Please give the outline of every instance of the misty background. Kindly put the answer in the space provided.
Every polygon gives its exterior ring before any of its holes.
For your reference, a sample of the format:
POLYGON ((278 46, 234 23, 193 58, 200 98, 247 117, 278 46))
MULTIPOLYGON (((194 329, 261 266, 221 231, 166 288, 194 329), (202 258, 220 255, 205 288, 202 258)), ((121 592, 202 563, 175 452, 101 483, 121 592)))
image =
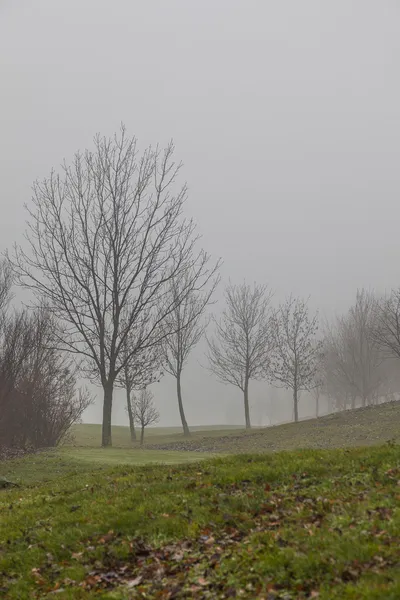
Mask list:
MULTIPOLYGON (((222 281, 267 283, 275 292, 274 305, 291 293, 310 298, 310 309, 319 309, 322 319, 349 308, 359 287, 383 292, 400 284, 399 256, 400 176, 400 6, 396 0, 339 0, 323 3, 318 0, 114 0, 35 0, 0 0, 0 73, 1 77, 0 146, 0 251, 22 241, 26 216, 23 205, 30 200, 32 181, 48 176, 65 159, 70 162, 76 150, 91 147, 94 134, 112 135, 124 121, 130 135, 137 135, 140 147, 175 140, 177 156, 184 162, 182 176, 190 185, 186 213, 194 218, 202 237, 202 245, 214 258, 223 257, 222 281)), ((243 423, 241 391, 218 383, 205 368, 204 345, 199 344, 183 374, 184 401, 188 424, 243 423)), ((250 396, 254 425, 292 419, 291 395, 261 383, 252 383, 250 396)), ((153 389, 161 417, 160 425, 179 425, 174 379, 165 376, 153 389)), ((128 425, 123 391, 116 391, 112 422, 128 425)), ((98 390, 98 402, 86 411, 85 422, 101 422, 102 392, 98 390)), ((312 402, 300 399, 300 415, 312 414, 312 402)), ((220 313, 223 285, 219 286, 213 311, 220 313)))

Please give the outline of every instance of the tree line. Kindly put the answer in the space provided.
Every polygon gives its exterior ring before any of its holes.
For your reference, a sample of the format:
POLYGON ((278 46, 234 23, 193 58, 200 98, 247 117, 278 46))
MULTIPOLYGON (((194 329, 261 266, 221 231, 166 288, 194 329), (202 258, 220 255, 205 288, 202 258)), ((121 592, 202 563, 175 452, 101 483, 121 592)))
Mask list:
POLYGON ((209 313, 220 281, 220 260, 213 261, 201 246, 195 223, 184 215, 187 187, 179 182, 182 165, 174 160, 174 144, 139 151, 137 141, 122 128, 113 138, 95 137, 94 149, 76 154, 72 164, 64 164, 60 173, 52 172, 49 177, 34 184, 32 201, 28 208, 28 227, 23 245, 16 245, 3 261, 0 274, 0 444, 55 445, 93 400, 87 391, 76 386, 80 377, 103 387, 102 446, 112 445, 111 422, 114 389, 124 387, 132 440, 136 440, 136 425, 140 425, 142 442, 145 427, 159 418, 148 386, 168 373, 176 379, 177 402, 184 434, 190 434, 184 408, 182 374, 193 348, 206 336, 208 367, 220 381, 238 387, 243 395, 244 423, 251 428, 250 381, 263 379, 292 391, 294 419, 299 420, 299 398, 304 390, 314 396, 318 413, 321 396, 327 397, 332 410, 365 405, 395 397, 400 387, 395 358, 400 359, 400 294, 399 290, 382 299, 364 290, 358 292, 353 308, 328 323, 321 323, 317 313, 312 313, 306 300, 291 296, 275 307, 272 292, 266 285, 229 284, 224 291, 225 306, 218 320, 209 313), (30 291, 31 307, 21 310, 10 310, 12 284, 30 291))

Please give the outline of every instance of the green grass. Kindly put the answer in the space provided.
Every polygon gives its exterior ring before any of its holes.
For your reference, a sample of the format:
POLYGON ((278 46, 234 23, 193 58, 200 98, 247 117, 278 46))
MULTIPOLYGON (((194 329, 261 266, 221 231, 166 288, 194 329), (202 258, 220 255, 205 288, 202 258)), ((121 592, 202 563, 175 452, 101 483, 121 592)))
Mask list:
MULTIPOLYGON (((79 424, 74 426, 71 430, 73 440, 65 444, 79 447, 84 446, 92 447, 101 445, 101 425, 97 424, 79 424)), ((155 443, 178 442, 184 439, 182 431, 182 427, 150 427, 145 429, 145 441, 149 443, 155 443)), ((206 435, 211 437, 218 436, 231 430, 242 430, 240 426, 213 425, 215 426, 197 426, 190 428, 194 437, 199 437, 206 435)), ((114 447, 132 447, 130 436, 130 431, 128 426, 112 426, 112 438, 114 447)))
POLYGON ((342 412, 320 418, 253 430, 249 432, 241 431, 214 432, 212 436, 207 432, 197 432, 188 440, 164 440, 160 442, 149 438, 147 447, 165 450, 187 450, 206 451, 214 453, 266 452, 304 448, 324 449, 331 448, 369 446, 378 445, 391 440, 400 443, 400 402, 394 402, 371 407, 342 412))
POLYGON ((60 477, 66 478, 80 474, 104 469, 110 466, 129 465, 136 465, 141 466, 149 464, 181 464, 196 461, 213 455, 203 453, 200 457, 198 453, 190 452, 163 451, 151 450, 131 450, 119 448, 71 448, 65 447, 60 449, 47 451, 6 462, 0 465, 0 475, 17 484, 30 485, 41 482, 51 481, 60 477))
POLYGON ((26 459, 26 471, 31 460, 49 461, 49 472, 64 463, 49 481, 0 492, 0 589, 6 599, 55 598, 67 599, 88 598, 243 598, 345 600, 396 600, 400 597, 400 448, 392 444, 379 447, 347 450, 309 450, 261 455, 226 457, 183 465, 105 467, 100 455, 112 456, 108 449, 79 459, 75 453, 39 455, 26 459))
MULTIPOLYGON (((192 433, 189 439, 184 438, 180 428, 149 428, 146 433, 145 444, 147 449, 170 451, 189 451, 219 453, 238 453, 267 452, 283 450, 293 450, 299 448, 329 448, 377 445, 393 440, 400 443, 400 401, 376 406, 333 414, 322 418, 264 428, 257 428, 248 432, 240 428, 216 426, 208 428, 204 427, 192 428, 192 433)), ((73 447, 101 446, 101 425, 76 425, 72 432, 75 439, 73 447)), ((113 426, 113 447, 131 448, 129 427, 113 426)), ((135 448, 140 447, 137 442, 135 448)))

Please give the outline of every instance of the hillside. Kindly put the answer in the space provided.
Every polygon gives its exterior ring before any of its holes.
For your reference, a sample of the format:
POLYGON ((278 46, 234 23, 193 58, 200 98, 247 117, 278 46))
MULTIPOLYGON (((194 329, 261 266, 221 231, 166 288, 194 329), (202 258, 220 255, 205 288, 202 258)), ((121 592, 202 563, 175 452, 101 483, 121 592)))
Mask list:
POLYGON ((393 402, 380 405, 341 412, 315 419, 260 429, 249 432, 241 431, 222 432, 217 437, 214 431, 212 436, 207 432, 194 432, 190 440, 176 439, 170 442, 165 438, 161 443, 149 443, 146 448, 153 449, 223 453, 236 453, 263 452, 304 448, 312 448, 319 449, 377 445, 389 441, 400 441, 400 402, 393 402))

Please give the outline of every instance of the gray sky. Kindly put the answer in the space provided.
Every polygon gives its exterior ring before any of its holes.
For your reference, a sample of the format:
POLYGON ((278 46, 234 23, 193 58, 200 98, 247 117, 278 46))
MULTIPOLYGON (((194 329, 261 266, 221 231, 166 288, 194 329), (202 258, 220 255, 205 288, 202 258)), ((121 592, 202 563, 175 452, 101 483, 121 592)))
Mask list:
MULTIPOLYGON (((95 133, 112 134, 122 121, 143 145, 174 139, 190 190, 187 211, 196 219, 206 250, 224 259, 223 277, 270 283, 278 300, 290 292, 311 297, 311 304, 326 315, 346 308, 361 285, 382 291, 400 284, 400 3, 394 0, 116 0, 0 0, 0 153, 1 251, 22 237, 25 217, 22 204, 30 199, 31 181, 45 176, 78 149, 88 148, 95 133)), ((184 381, 189 423, 242 421, 240 395, 218 383, 197 365, 201 351, 189 367, 184 381)), ((164 425, 178 423, 173 384, 166 380, 155 390, 164 425)), ((123 401, 116 400, 115 422, 124 422, 123 401)), ((100 420, 100 404, 89 411, 87 420, 100 420)), ((258 398, 264 398, 266 387, 257 386, 258 398)))

